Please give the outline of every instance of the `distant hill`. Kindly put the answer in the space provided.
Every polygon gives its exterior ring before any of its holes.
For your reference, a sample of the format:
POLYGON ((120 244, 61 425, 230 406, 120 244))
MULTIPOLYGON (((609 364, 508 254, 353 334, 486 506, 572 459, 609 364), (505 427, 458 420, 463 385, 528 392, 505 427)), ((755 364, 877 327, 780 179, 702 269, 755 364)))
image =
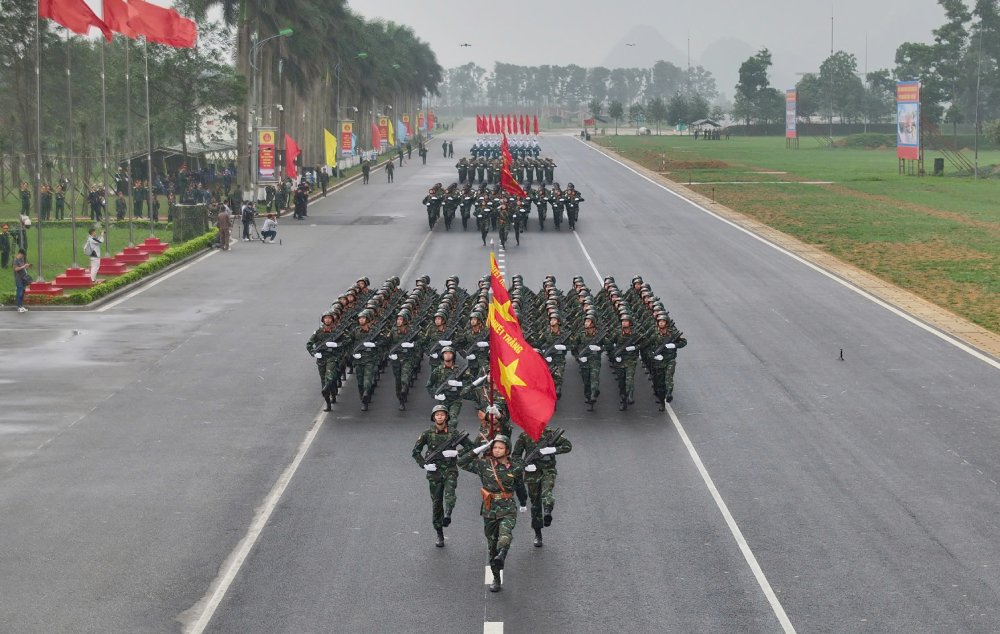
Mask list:
MULTIPOLYGON (((739 80, 739 67, 743 62, 756 53, 755 49, 749 44, 739 39, 726 37, 715 41, 708 45, 701 54, 699 64, 712 73, 716 80, 716 85, 720 93, 725 95, 730 101, 735 93, 735 86, 739 80)), ((692 61, 693 65, 697 63, 692 61)))
POLYGON ((687 53, 682 49, 686 43, 679 47, 667 41, 657 29, 648 25, 636 25, 628 33, 614 44, 602 65, 610 69, 618 67, 625 68, 651 68, 657 61, 662 60, 670 62, 682 68, 687 65, 687 53), (634 43, 636 46, 627 46, 626 43, 634 43))

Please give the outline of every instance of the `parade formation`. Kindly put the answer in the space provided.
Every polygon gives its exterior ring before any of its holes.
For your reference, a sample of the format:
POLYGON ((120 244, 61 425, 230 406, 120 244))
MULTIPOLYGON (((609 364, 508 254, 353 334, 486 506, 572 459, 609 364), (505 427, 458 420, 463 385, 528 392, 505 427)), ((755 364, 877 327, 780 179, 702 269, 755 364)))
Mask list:
MULTIPOLYGON (((498 592, 518 513, 530 511, 535 547, 543 546, 542 529, 552 524, 555 505, 556 455, 570 452, 573 447, 564 430, 549 424, 536 439, 524 431, 513 441, 513 421, 502 391, 495 388, 490 369, 491 291, 489 275, 480 279, 472 292, 461 287, 458 276, 449 277, 439 293, 426 275, 417 278, 412 289, 404 292, 397 277, 391 277, 374 290, 365 276, 336 298, 305 346, 316 362, 326 412, 332 410, 349 375, 355 375, 361 411, 367 411, 386 367, 391 367, 398 410, 406 411, 410 392, 427 359, 426 391, 436 402, 430 414, 432 426, 419 435, 410 454, 425 473, 431 497, 431 520, 438 548, 445 545, 444 529, 452 522, 459 468, 478 476, 481 482, 481 508, 493 580, 489 590, 498 592), (474 435, 458 429, 465 402, 473 407, 478 428, 474 435)), ((508 314, 518 322, 528 344, 543 358, 560 400, 569 356, 576 358, 588 411, 594 411, 601 392, 601 370, 605 359, 614 377, 619 411, 634 406, 635 375, 640 363, 650 380, 659 412, 672 400, 677 351, 687 343, 661 301, 640 275, 633 276, 624 292, 609 275, 595 294, 580 275, 573 278, 569 289, 559 289, 555 276, 546 276, 537 292, 527 287, 520 275, 511 277, 508 314)))

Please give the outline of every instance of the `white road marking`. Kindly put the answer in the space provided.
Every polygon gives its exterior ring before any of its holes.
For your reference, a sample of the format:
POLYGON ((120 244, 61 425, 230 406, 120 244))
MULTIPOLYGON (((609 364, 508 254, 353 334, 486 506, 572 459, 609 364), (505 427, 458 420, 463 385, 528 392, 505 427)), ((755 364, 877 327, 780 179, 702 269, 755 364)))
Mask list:
POLYGON ((925 323, 836 275, 755 233, 723 217, 661 184, 593 146, 583 143, 586 147, 601 154, 629 171, 707 214, 750 236, 816 271, 898 316, 995 368, 1000 370, 1000 361, 994 359, 945 333, 925 323))
POLYGON ((420 244, 412 257, 410 263, 401 275, 399 276, 401 283, 405 285, 405 281, 412 273, 415 267, 433 234, 433 232, 429 230, 421 244, 420 244))
POLYGON ((196 258, 187 264, 183 265, 172 271, 159 277, 135 290, 95 310, 95 312, 105 312, 170 278, 184 271, 205 259, 212 256, 220 250, 213 248, 210 252, 196 258))
POLYGON ((267 523, 278 503, 326 418, 326 412, 320 411, 314 420, 314 424, 301 443, 292 461, 281 474, 262 504, 257 510, 246 534, 223 564, 220 574, 210 586, 209 592, 190 611, 198 610, 198 617, 186 631, 190 634, 201 634, 209 624, 215 612, 267 523))
POLYGON ((490 622, 484 622, 483 634, 503 634, 503 622, 490 622))
MULTIPOLYGON (((755 557, 705 467, 674 411, 668 404, 667 409, 670 419, 674 424, 698 471, 722 514, 727 525, 745 559, 786 634, 791 634, 795 631, 782 606, 775 594, 755 557)), ((578 233, 574 233, 583 253, 599 281, 603 279, 578 233)))

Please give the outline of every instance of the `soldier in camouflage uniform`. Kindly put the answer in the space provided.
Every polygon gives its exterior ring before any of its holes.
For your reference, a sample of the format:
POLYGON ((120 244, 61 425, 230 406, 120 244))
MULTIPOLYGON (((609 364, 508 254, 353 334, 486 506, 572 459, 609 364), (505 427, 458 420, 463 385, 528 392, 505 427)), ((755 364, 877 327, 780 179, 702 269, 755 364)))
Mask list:
POLYGON ((556 432, 550 427, 546 427, 537 443, 522 431, 514 445, 512 458, 517 461, 522 461, 539 446, 541 457, 533 462, 537 470, 525 473, 524 480, 531 502, 531 524, 535 534, 534 547, 542 547, 542 526, 549 527, 552 521, 552 511, 555 503, 553 491, 557 473, 555 455, 569 453, 572 449, 572 444, 564 435, 555 440, 556 432))
POLYGON ((450 346, 445 346, 441 351, 442 362, 430 372, 426 386, 428 392, 434 399, 448 408, 452 420, 457 422, 462 408, 462 400, 476 377, 469 370, 467 365, 456 363, 455 349, 450 346))
POLYGON ((358 328, 356 334, 357 344, 352 355, 354 371, 355 371, 362 411, 367 411, 374 390, 382 355, 384 343, 382 334, 375 331, 372 322, 375 313, 370 309, 364 309, 358 315, 358 328))
POLYGON ((321 318, 322 326, 313 333, 306 345, 307 351, 314 356, 321 381, 321 391, 326 404, 324 411, 331 411, 331 404, 336 397, 331 395, 331 387, 339 378, 339 367, 334 356, 333 351, 337 345, 334 339, 334 314, 326 311, 321 318), (328 342, 334 345, 328 346, 328 342))
POLYGON ((598 339, 599 334, 596 328, 596 316, 592 313, 588 313, 584 319, 584 329, 576 338, 573 344, 573 353, 578 362, 584 389, 585 401, 588 406, 588 411, 594 411, 594 406, 600 393, 599 387, 600 383, 601 358, 603 347, 603 340, 598 339))
POLYGON ((396 323, 390 335, 389 343, 390 347, 389 358, 395 381, 395 391, 400 411, 404 411, 408 396, 408 391, 413 378, 415 369, 419 367, 421 360, 421 354, 418 340, 419 334, 411 332, 409 327, 410 313, 407 309, 402 309, 397 316, 396 323))
POLYGON ((549 319, 549 329, 535 338, 533 344, 546 361, 554 382, 557 398, 561 398, 561 390, 566 362, 566 356, 571 335, 561 332, 561 317, 557 314, 553 314, 549 319))
POLYGON ((675 325, 665 312, 657 313, 656 322, 657 328, 647 340, 644 355, 649 361, 650 374, 659 411, 665 411, 664 401, 669 404, 673 399, 673 378, 676 365, 677 349, 685 347, 687 343, 681 332, 677 330, 675 325))
POLYGON ((489 442, 498 435, 510 437, 513 431, 511 421, 506 408, 498 398, 492 405, 487 399, 477 401, 477 416, 479 420, 479 433, 476 442, 489 442))
POLYGON ((483 502, 481 508, 493 579, 490 588, 491 593, 501 591, 501 574, 512 540, 512 533, 516 523, 518 511, 526 512, 527 495, 523 479, 524 466, 511 462, 509 455, 510 437, 498 435, 491 441, 461 455, 458 460, 459 467, 480 477, 483 502), (516 493, 519 508, 515 507, 514 497, 516 493))
POLYGON ((608 349, 609 364, 616 377, 619 390, 619 410, 626 410, 629 405, 634 403, 634 391, 635 371, 641 348, 643 344, 643 337, 638 333, 633 331, 631 318, 626 312, 621 319, 621 330, 610 338, 610 343, 608 349))
MULTIPOLYGON (((432 505, 432 523, 437 535, 436 547, 444 547, 443 527, 449 526, 451 522, 451 514, 456 502, 456 491, 458 472, 455 460, 460 452, 456 449, 444 450, 440 458, 430 463, 426 462, 424 457, 434 452, 439 446, 460 435, 458 429, 449 429, 449 417, 447 407, 438 404, 432 409, 431 418, 434 425, 419 436, 412 450, 412 456, 419 466, 425 470, 429 486, 432 505), (426 446, 426 454, 422 452, 426 446)), ((467 440, 460 445, 464 451, 469 451, 474 444, 467 440)))

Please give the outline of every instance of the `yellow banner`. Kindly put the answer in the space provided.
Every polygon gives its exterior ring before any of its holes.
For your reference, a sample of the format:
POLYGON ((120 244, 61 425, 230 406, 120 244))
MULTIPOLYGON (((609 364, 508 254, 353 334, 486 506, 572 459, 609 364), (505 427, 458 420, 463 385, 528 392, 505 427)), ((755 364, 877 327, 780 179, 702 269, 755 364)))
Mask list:
POLYGON ((328 130, 324 128, 324 141, 326 164, 331 167, 336 167, 337 163, 337 138, 328 130))

